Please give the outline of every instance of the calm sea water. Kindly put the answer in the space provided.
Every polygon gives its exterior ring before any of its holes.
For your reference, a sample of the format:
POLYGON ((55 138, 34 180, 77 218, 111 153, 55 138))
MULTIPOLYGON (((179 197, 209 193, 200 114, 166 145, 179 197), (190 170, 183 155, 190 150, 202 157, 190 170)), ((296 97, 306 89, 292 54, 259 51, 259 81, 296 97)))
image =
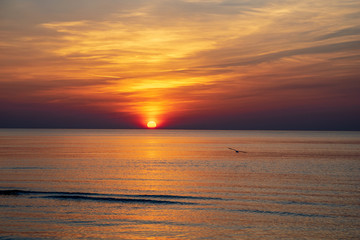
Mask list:
POLYGON ((360 239, 360 132, 250 131, 131 130, 12 130, 2 129, 0 133, 0 239, 219 239, 360 239), (239 149, 248 153, 236 153, 227 147, 239 149))

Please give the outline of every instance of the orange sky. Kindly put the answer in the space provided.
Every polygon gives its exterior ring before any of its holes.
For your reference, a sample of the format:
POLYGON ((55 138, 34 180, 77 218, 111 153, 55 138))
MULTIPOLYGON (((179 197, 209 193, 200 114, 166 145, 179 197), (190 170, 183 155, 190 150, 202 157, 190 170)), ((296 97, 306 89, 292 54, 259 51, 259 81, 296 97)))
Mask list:
POLYGON ((0 5, 0 115, 0 127, 53 127, 130 128, 145 127, 148 120, 155 120, 159 127, 171 128, 250 129, 360 129, 360 69, 360 2, 337 0, 331 1, 309 0, 300 1, 284 0, 269 1, 261 0, 146 0, 80 0, 76 1, 22 0, 1 0, 0 5))

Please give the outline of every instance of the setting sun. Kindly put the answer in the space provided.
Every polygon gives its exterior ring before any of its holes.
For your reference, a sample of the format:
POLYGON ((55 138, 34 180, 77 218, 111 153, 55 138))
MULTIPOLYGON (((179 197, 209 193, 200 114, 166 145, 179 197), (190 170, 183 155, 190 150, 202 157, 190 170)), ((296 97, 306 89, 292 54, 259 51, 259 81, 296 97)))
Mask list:
POLYGON ((157 125, 155 121, 150 121, 147 123, 147 127, 150 128, 156 128, 157 125))

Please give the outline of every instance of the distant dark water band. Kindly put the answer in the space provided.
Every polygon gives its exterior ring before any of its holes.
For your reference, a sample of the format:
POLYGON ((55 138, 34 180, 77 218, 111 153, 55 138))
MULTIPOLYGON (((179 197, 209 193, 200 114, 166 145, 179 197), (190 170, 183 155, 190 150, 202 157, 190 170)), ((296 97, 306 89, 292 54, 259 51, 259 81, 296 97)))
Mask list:
POLYGON ((113 194, 85 193, 83 192, 52 192, 34 191, 20 190, 14 189, 12 190, 0 190, 0 195, 17 196, 21 195, 30 196, 34 195, 38 197, 57 199, 68 200, 87 200, 92 201, 111 202, 134 203, 164 204, 174 204, 191 205, 196 203, 188 202, 172 201, 177 199, 204 200, 222 200, 218 198, 200 197, 194 196, 166 195, 135 195, 113 194), (166 200, 158 200, 160 199, 168 199, 166 200))

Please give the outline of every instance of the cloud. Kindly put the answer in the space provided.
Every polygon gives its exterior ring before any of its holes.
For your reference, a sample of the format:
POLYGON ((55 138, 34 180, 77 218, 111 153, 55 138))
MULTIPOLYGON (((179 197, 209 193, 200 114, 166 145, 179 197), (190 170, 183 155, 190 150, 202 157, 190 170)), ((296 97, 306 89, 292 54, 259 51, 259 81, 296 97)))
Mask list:
MULTIPOLYGON (((263 117, 270 113, 292 108, 303 113, 333 105, 338 109, 355 109, 359 86, 356 80, 359 75, 357 52, 360 46, 357 10, 358 1, 339 1, 323 2, 311 0, 300 1, 230 0, 143 0, 109 1, 85 0, 73 1, 37 0, 0 0, 0 30, 2 34, 0 41, 0 90, 3 110, 18 109, 37 109, 43 116, 54 107, 70 112, 75 119, 77 110, 82 109, 89 115, 95 114, 97 119, 112 118, 111 116, 123 116, 127 125, 132 117, 135 122, 149 118, 170 119, 173 124, 179 123, 176 118, 197 122, 210 117, 226 122, 228 118, 234 119, 263 117)), ((231 126, 236 128, 234 120, 231 126)), ((27 110, 28 117, 31 111, 27 110)))
POLYGON ((355 36, 360 35, 360 26, 356 26, 356 27, 345 28, 328 34, 326 34, 317 38, 317 40, 323 40, 340 37, 349 36, 355 36))
MULTIPOLYGON (((345 42, 332 44, 328 44, 297 49, 287 50, 268 54, 264 54, 259 56, 255 56, 251 58, 247 57, 245 60, 232 62, 224 64, 206 66, 204 67, 214 68, 214 67, 218 68, 222 68, 234 66, 240 66, 258 64, 265 62, 278 60, 284 58, 288 57, 292 57, 302 55, 310 55, 323 54, 340 52, 347 51, 360 50, 360 41, 352 41, 350 42, 345 42)), ((204 66, 199 66, 202 67, 204 66)))

